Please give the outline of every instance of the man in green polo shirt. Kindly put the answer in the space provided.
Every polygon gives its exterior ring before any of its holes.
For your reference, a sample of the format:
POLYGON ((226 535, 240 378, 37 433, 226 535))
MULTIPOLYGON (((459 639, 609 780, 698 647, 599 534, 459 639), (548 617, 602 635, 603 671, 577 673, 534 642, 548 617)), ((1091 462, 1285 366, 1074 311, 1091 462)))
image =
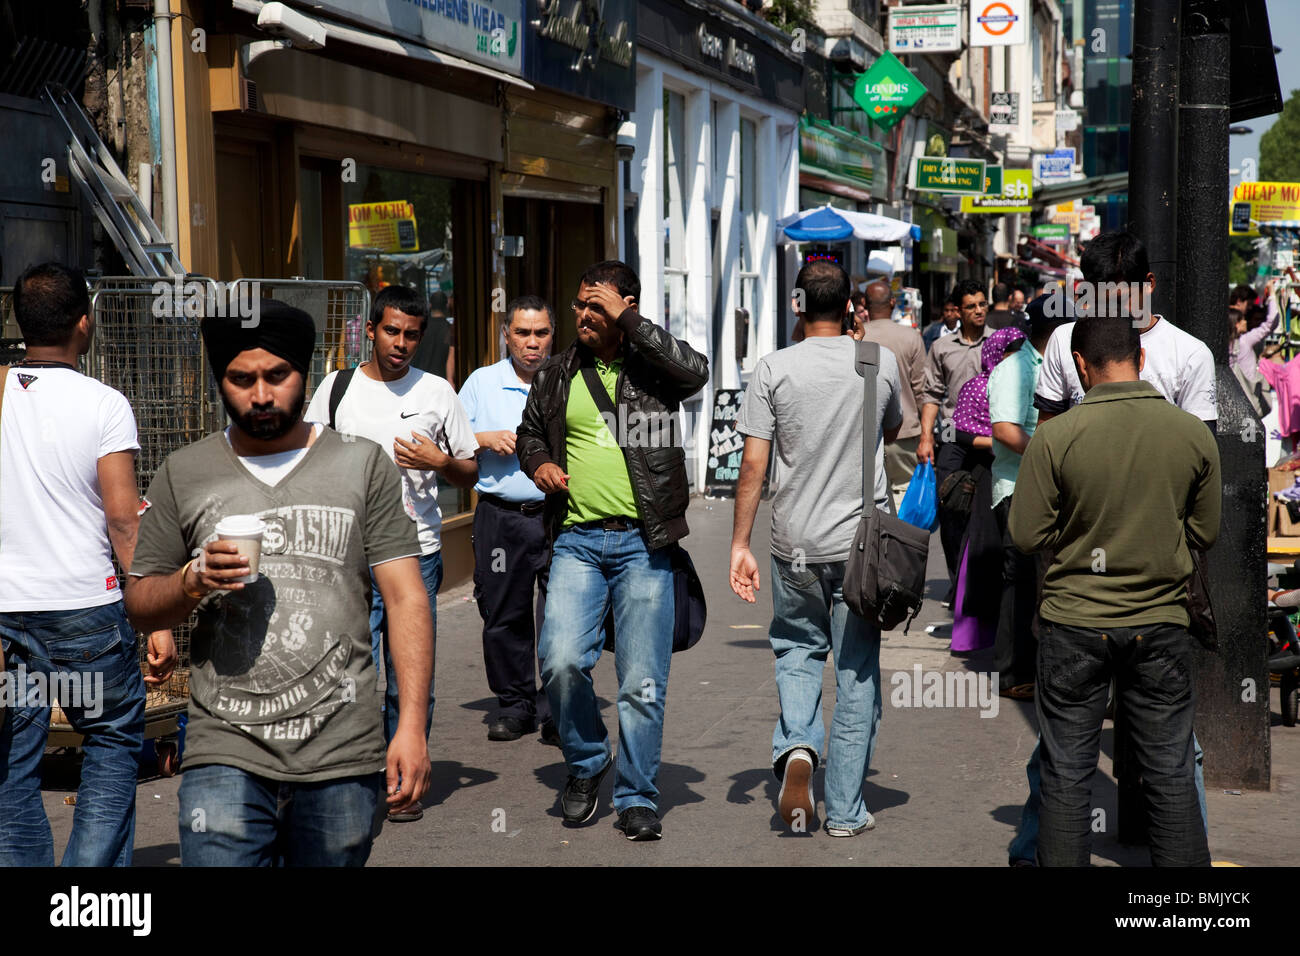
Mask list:
POLYGON ((1024 552, 1051 550, 1054 557, 1045 578, 1040 613, 1036 703, 1041 733, 1041 812, 1037 854, 1041 865, 1087 866, 1089 861, 1090 784, 1096 768, 1110 680, 1116 679, 1118 707, 1124 711, 1149 808, 1151 857, 1156 866, 1207 866, 1210 859, 1194 783, 1193 742, 1194 690, 1186 590, 1193 567, 1189 546, 1207 550, 1218 537, 1221 509, 1220 464, 1214 436, 1201 420, 1171 404, 1151 384, 1138 380, 1144 355, 1140 337, 1129 319, 1095 317, 1074 324, 1070 346, 1086 398, 1067 414, 1040 423, 1022 458, 1008 523, 1011 539, 1024 552))
POLYGON ((675 611, 669 546, 687 534, 688 482, 677 423, 680 404, 708 382, 708 359, 638 314, 640 284, 635 272, 622 262, 608 260, 584 272, 574 304, 578 341, 538 369, 518 431, 517 453, 524 471, 546 495, 544 514, 552 555, 547 604, 537 655, 569 773, 560 804, 567 823, 585 823, 596 814, 599 784, 612 765, 610 742, 599 713, 591 674, 604 644, 604 619, 612 607, 618 682, 619 753, 613 800, 619 827, 630 841, 659 839, 657 779, 675 611))

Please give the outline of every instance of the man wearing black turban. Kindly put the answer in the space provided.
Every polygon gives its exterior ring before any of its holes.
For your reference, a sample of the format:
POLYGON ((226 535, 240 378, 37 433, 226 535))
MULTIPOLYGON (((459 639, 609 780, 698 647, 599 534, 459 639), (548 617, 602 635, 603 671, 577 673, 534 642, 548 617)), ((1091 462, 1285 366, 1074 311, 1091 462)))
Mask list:
POLYGON ((202 337, 232 426, 168 456, 150 486, 126 599, 132 621, 178 624, 198 610, 192 641, 186 769, 179 796, 182 865, 362 865, 369 856, 374 822, 387 787, 387 810, 404 813, 417 809, 431 777, 425 721, 433 663, 432 617, 420 570, 416 526, 404 512, 398 468, 379 445, 300 420, 316 335, 311 316, 282 302, 258 298, 252 319, 207 317, 201 324, 202 337), (387 745, 378 708, 356 703, 374 700, 377 684, 368 624, 372 577, 389 610, 392 660, 402 704, 396 731, 387 745), (223 541, 217 527, 242 537, 223 541))
MULTIPOLYGON (((307 438, 304 445, 292 438, 276 445, 275 452, 304 447, 312 442, 301 420, 305 399, 305 386, 316 338, 315 323, 305 311, 273 299, 259 299, 255 301, 253 318, 229 317, 209 317, 202 320, 201 329, 207 354, 227 413, 239 430, 258 440, 272 442, 285 437, 298 425, 299 437, 307 438), (230 365, 241 353, 260 350, 282 359, 301 376, 295 399, 285 408, 269 406, 253 397, 252 407, 242 411, 235 408, 222 385, 230 365)), ((258 453, 274 453, 268 449, 258 453)))

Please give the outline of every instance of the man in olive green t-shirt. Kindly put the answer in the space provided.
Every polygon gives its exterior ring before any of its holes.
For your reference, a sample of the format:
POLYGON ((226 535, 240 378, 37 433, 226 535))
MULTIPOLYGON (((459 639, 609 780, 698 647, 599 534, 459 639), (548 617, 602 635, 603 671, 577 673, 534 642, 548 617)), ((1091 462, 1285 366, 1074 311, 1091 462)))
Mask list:
POLYGON ((1042 589, 1036 699, 1042 746, 1042 800, 1037 860, 1043 865, 1087 865, 1091 777, 1096 768, 1110 680, 1117 681, 1117 702, 1128 724, 1149 806, 1151 854, 1154 865, 1203 866, 1210 862, 1193 779, 1194 694, 1185 589, 1193 567, 1189 547, 1208 550, 1218 536, 1221 507, 1220 470, 1216 441, 1204 422, 1168 402, 1153 386, 1138 379, 1143 359, 1140 336, 1128 319, 1092 318, 1075 324, 1070 347, 1087 397, 1069 413, 1040 424, 1024 453, 1008 520, 1009 535, 1022 551, 1052 550, 1055 554, 1042 589))

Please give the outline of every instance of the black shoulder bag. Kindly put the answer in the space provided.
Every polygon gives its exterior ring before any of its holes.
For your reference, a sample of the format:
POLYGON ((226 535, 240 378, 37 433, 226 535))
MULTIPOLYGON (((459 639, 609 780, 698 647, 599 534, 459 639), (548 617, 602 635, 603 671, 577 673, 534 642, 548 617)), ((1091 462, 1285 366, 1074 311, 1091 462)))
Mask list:
POLYGON ((844 599, 851 610, 882 630, 889 630, 904 622, 908 625, 921 606, 925 588, 930 536, 929 530, 916 527, 875 507, 874 476, 876 437, 876 388, 879 363, 879 348, 877 342, 857 342, 856 366, 864 381, 863 428, 863 513, 852 544, 843 584, 844 599))

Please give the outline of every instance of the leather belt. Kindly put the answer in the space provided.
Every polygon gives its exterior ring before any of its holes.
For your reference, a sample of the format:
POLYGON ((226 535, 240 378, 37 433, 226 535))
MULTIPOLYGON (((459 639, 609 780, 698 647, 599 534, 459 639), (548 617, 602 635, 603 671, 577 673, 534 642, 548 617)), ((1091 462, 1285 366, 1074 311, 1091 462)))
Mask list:
POLYGON ((613 531, 623 531, 638 530, 642 528, 644 524, 641 520, 624 516, 619 516, 600 519, 576 524, 570 527, 594 530, 613 531))
POLYGON ((525 515, 533 515, 540 514, 544 507, 544 501, 532 502, 512 502, 490 494, 479 494, 480 502, 487 503, 501 509, 521 513, 525 515))

